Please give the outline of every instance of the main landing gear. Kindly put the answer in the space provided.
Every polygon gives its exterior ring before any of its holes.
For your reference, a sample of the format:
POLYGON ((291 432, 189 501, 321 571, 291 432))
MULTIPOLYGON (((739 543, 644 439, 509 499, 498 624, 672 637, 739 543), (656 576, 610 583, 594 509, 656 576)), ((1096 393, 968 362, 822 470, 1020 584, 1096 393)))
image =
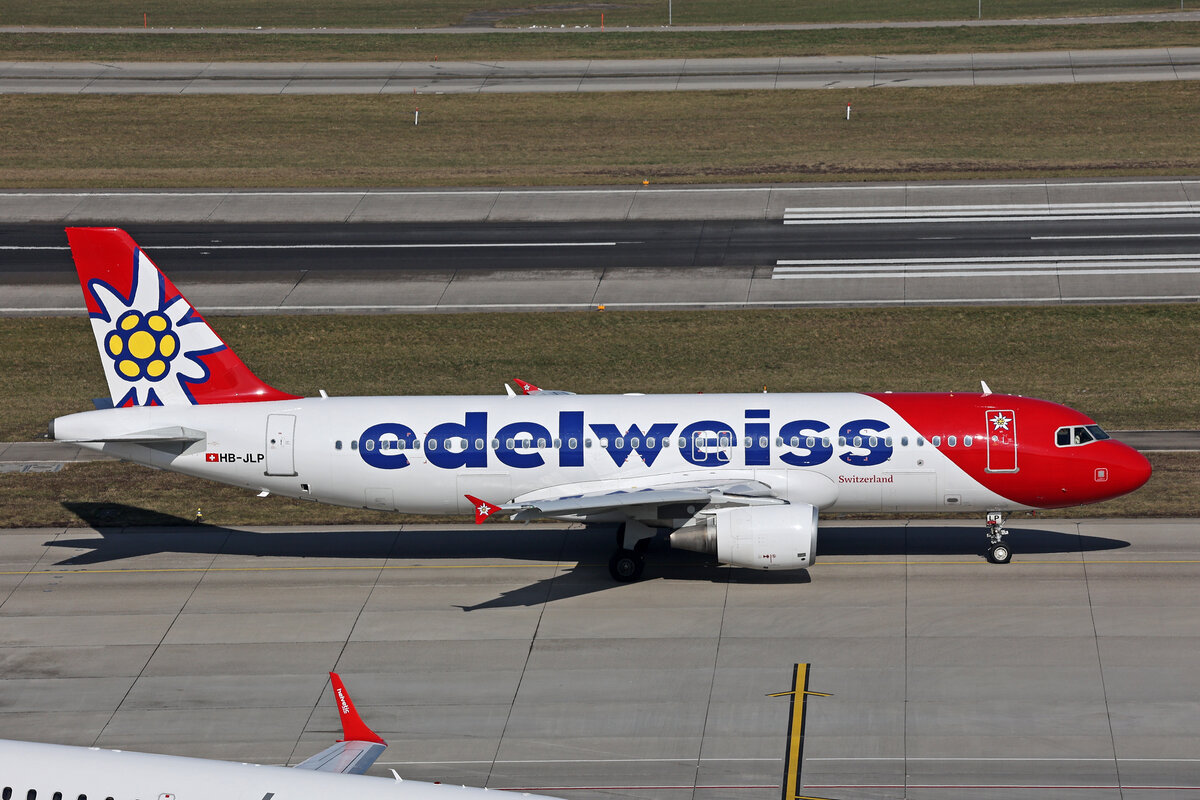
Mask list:
POLYGON ((609 560, 609 571, 614 580, 621 582, 632 582, 641 578, 645 567, 645 559, 644 554, 654 534, 654 530, 638 522, 628 522, 620 524, 616 532, 617 550, 609 560))
POLYGON ((1010 562, 1012 553, 1009 546, 1003 542, 1003 538, 1010 532, 1003 527, 1003 512, 988 512, 986 517, 987 535, 989 546, 987 559, 990 563, 1003 564, 1010 562))

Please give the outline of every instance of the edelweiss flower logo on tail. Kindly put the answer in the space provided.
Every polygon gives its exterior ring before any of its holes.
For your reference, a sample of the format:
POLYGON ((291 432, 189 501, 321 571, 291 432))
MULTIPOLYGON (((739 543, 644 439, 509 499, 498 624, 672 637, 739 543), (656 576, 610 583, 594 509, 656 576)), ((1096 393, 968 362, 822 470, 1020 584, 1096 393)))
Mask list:
POLYGON ((104 365, 114 403, 117 407, 196 403, 189 387, 206 382, 210 372, 200 357, 226 349, 226 345, 195 313, 189 303, 178 293, 168 300, 164 280, 156 267, 140 250, 136 250, 131 286, 128 297, 101 279, 88 281, 88 287, 101 311, 92 313, 92 326, 101 351, 105 356, 104 365))

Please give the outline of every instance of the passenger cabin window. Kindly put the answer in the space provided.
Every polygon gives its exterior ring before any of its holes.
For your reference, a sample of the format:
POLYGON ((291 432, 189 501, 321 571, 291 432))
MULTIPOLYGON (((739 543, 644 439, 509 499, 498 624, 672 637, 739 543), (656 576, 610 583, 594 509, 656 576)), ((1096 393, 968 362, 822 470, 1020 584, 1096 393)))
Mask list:
POLYGON ((335 443, 335 449, 340 451, 341 450, 343 445, 341 440, 336 440, 335 443))
POLYGON ((947 439, 947 443, 950 448, 956 447, 957 441, 956 436, 950 435, 947 439))
POLYGON ((7 786, 3 788, 2 793, 0 793, 0 797, 2 797, 2 800, 11 800, 13 791, 11 787, 7 786))
POLYGON ((933 447, 941 447, 941 439, 940 435, 936 435, 932 437, 931 443, 933 447))
POLYGON ((972 436, 966 435, 963 439, 963 443, 964 447, 971 447, 973 443, 972 436))
POLYGON ((37 795, 37 791, 34 789, 30 789, 27 793, 27 800, 36 800, 37 795))
POLYGON ((62 800, 63 796, 62 791, 55 791, 52 797, 52 800, 62 800))

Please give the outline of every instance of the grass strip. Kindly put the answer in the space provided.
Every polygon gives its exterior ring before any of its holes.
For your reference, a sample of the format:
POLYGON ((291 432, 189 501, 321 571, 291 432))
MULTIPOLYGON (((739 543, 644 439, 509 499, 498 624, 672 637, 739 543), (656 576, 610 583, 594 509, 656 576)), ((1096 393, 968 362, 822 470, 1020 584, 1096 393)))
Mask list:
MULTIPOLYGON (((519 376, 543 386, 587 393, 651 392, 844 391, 977 391, 982 378, 996 391, 1047 398, 1080 409, 1108 428, 1200 428, 1200 405, 1196 400, 1196 376, 1200 374, 1200 305, 776 310, 688 312, 591 312, 431 315, 214 317, 214 328, 265 381, 286 391, 315 397, 321 388, 335 395, 389 395, 419 387, 422 394, 498 394, 503 381, 519 376)), ((0 375, 5 375, 0 441, 29 440, 43 432, 52 417, 90 408, 90 398, 108 396, 90 327, 82 318, 0 319, 0 375)))
POLYGON ((1191 174, 1200 169, 1200 151, 1193 145, 1200 118, 1194 82, 1038 86, 789 91, 405 96, 4 96, 0 127, 0 184, 10 188, 79 187, 266 187, 639 184, 644 179, 677 183, 780 182, 838 179, 886 180, 1191 174), (845 102, 854 102, 855 120, 845 121, 845 102), (421 125, 413 126, 413 108, 420 105, 421 125))
POLYGON ((80 3, 75 0, 43 0, 34 4, 20 0, 0 0, 0 24, 33 26, 224 27, 426 27, 457 25, 571 26, 584 25, 600 26, 602 12, 608 26, 667 25, 669 16, 675 25, 937 20, 974 19, 981 13, 986 19, 1168 12, 1179 7, 1163 0, 1057 0, 1050 6, 1042 0, 912 0, 897 4, 894 0, 756 0, 752 3, 730 3, 725 0, 690 0, 669 6, 661 0, 623 0, 619 3, 603 2, 550 3, 517 7, 509 0, 324 0, 320 3, 297 3, 290 0, 163 0, 150 4, 137 0, 107 0, 102 3, 80 3))
POLYGON ((1200 22, 1166 22, 1067 26, 1020 26, 800 31, 754 31, 702 32, 677 30, 649 33, 610 31, 579 35, 445 34, 411 35, 336 35, 112 34, 44 33, 0 34, 0 60, 27 61, 438 61, 687 58, 784 57, 831 55, 915 54, 1118 48, 1156 48, 1200 45, 1200 22))

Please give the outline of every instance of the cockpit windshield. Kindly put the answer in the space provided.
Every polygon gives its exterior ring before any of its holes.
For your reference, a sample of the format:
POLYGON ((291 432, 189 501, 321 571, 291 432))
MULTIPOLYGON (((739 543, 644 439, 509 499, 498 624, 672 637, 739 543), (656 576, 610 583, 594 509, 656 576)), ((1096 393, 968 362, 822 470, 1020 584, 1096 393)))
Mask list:
POLYGON ((1056 445, 1060 447, 1078 446, 1111 438, 1099 425, 1093 424, 1084 426, 1068 426, 1060 428, 1056 431, 1056 445))

